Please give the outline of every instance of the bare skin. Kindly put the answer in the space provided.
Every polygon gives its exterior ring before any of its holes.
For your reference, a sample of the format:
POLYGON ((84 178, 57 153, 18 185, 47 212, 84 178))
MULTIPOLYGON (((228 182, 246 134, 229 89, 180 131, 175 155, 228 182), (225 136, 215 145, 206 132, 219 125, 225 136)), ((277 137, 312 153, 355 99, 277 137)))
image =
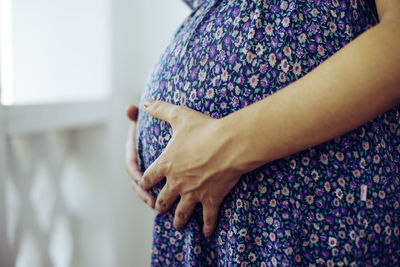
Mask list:
POLYGON ((138 195, 140 199, 141 199, 153 209, 155 205, 155 201, 151 194, 147 191, 140 187, 139 183, 142 178, 142 174, 140 171, 138 164, 136 145, 136 132, 138 111, 138 107, 134 106, 129 106, 126 110, 126 114, 128 118, 133 122, 130 127, 126 144, 126 169, 128 173, 131 177, 131 184, 132 188, 138 195))
POLYGON ((256 103, 220 119, 216 120, 188 108, 159 101, 150 101, 145 103, 145 109, 150 115, 170 123, 173 128, 173 136, 162 154, 145 172, 139 184, 138 190, 148 190, 165 177, 167 182, 157 199, 155 209, 162 213, 167 211, 178 196, 182 196, 174 216, 174 227, 179 228, 184 227, 196 203, 202 203, 204 221, 203 232, 206 237, 211 236, 216 226, 219 205, 239 179, 240 175, 271 161, 281 158, 332 139, 362 125, 400 103, 400 30, 398 26, 400 22, 400 2, 395 0, 380 0, 376 2, 380 19, 380 23, 364 33, 308 74, 280 91, 256 103))

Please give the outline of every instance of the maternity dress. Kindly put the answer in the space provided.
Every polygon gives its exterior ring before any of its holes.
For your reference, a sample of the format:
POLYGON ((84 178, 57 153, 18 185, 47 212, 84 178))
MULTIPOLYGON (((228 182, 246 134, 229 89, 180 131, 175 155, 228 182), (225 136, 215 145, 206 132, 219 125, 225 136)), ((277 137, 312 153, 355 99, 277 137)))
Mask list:
MULTIPOLYGON (((221 204, 216 233, 209 239, 204 238, 201 231, 203 223, 201 205, 197 206, 186 227, 176 231, 172 224, 176 203, 168 213, 155 216, 153 235, 152 266, 348 266, 398 266, 400 262, 400 203, 400 107, 398 105, 358 128, 322 144, 269 163, 243 176, 221 204)), ((215 118, 220 118, 267 97, 308 73, 363 32, 379 22, 374 1, 364 0, 209 0, 187 1, 192 12, 180 27, 151 73, 141 99, 150 98, 185 106, 215 118)), ((140 108, 137 132, 137 144, 140 167, 142 172, 159 156, 173 134, 169 124, 151 117, 140 108)), ((165 183, 161 182, 152 191, 155 197, 165 183)))

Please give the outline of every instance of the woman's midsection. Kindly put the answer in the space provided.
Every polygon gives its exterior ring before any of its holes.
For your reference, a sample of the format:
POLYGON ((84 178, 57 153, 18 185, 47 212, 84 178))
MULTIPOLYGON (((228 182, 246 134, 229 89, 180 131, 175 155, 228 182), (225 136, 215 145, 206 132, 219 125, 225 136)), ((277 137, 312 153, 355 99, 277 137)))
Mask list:
MULTIPOLYGON (((297 9, 302 7, 297 2, 297 6, 282 4, 286 1, 271 1, 279 3, 278 9, 285 8, 286 12, 274 13, 275 4, 271 3, 266 8, 263 3, 253 3, 243 6, 246 1, 223 1, 204 9, 207 14, 192 14, 191 18, 179 31, 156 65, 143 92, 140 107, 146 97, 188 107, 213 117, 220 118, 266 97, 306 74, 360 33, 376 22, 371 9, 367 6, 356 8, 349 6, 341 9, 348 17, 338 18, 322 25, 314 25, 312 18, 315 14, 308 14, 309 18, 300 18, 297 9), (342 22, 354 19, 354 10, 361 14, 371 11, 371 19, 350 27, 342 22), (336 39, 345 40, 339 43, 336 39)), ((168 123, 150 117, 140 108, 137 132, 137 142, 140 167, 143 171, 159 156, 167 144, 173 133, 168 123)), ((342 8, 332 6, 330 10, 315 6, 318 16, 332 18, 331 12, 342 8)))

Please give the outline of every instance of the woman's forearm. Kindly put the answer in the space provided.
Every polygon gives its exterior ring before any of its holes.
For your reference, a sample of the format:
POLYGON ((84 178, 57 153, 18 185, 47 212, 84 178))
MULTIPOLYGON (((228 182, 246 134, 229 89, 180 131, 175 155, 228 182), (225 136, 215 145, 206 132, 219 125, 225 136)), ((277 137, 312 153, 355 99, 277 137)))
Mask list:
POLYGON ((239 169, 250 170, 271 161, 322 143, 347 132, 367 122, 396 105, 400 100, 400 31, 397 24, 388 19, 368 30, 308 74, 285 88, 259 102, 223 118, 223 135, 227 142, 234 140, 239 145, 233 146, 235 150, 232 154, 232 164, 236 164, 239 169))

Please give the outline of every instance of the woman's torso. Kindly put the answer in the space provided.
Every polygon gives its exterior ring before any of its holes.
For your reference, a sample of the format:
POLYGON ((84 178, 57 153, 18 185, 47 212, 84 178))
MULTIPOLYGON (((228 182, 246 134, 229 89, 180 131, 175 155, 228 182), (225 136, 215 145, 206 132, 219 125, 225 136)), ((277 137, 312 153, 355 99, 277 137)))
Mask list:
MULTIPOLYGON (((298 1, 266 0, 187 0, 197 7, 179 29, 172 41, 154 68, 142 95, 142 99, 151 98, 186 106, 216 118, 220 118, 264 98, 303 76, 361 33, 377 22, 374 6, 367 1, 309 0, 298 1)), ((157 156, 168 141, 169 126, 147 116, 145 112, 141 112, 139 120, 139 151, 143 163, 142 168, 146 168, 157 156)))
MULTIPOLYGON (((400 151, 399 106, 349 133, 323 144, 270 163, 245 175, 224 201, 221 210, 219 225, 213 241, 201 238, 201 208, 197 209, 185 231, 171 229, 172 213, 157 216, 154 233, 153 264, 195 265, 200 266, 210 264, 231 265, 256 262, 268 264, 289 265, 348 263, 393 263, 399 256, 399 159, 400 151), (368 201, 360 201, 360 187, 368 185, 368 201), (173 237, 175 246, 165 247, 173 237)), ((373 2, 360 0, 344 1, 333 0, 275 1, 217 0, 193 3, 195 9, 181 27, 155 67, 143 92, 142 99, 151 98, 186 106, 216 118, 220 118, 264 98, 300 78, 378 21, 373 2)), ((148 116, 144 111, 140 109, 137 133, 137 141, 140 166, 143 171, 159 156, 173 133, 168 124, 148 116)), ((156 195, 164 183, 160 183, 152 192, 156 195)))

